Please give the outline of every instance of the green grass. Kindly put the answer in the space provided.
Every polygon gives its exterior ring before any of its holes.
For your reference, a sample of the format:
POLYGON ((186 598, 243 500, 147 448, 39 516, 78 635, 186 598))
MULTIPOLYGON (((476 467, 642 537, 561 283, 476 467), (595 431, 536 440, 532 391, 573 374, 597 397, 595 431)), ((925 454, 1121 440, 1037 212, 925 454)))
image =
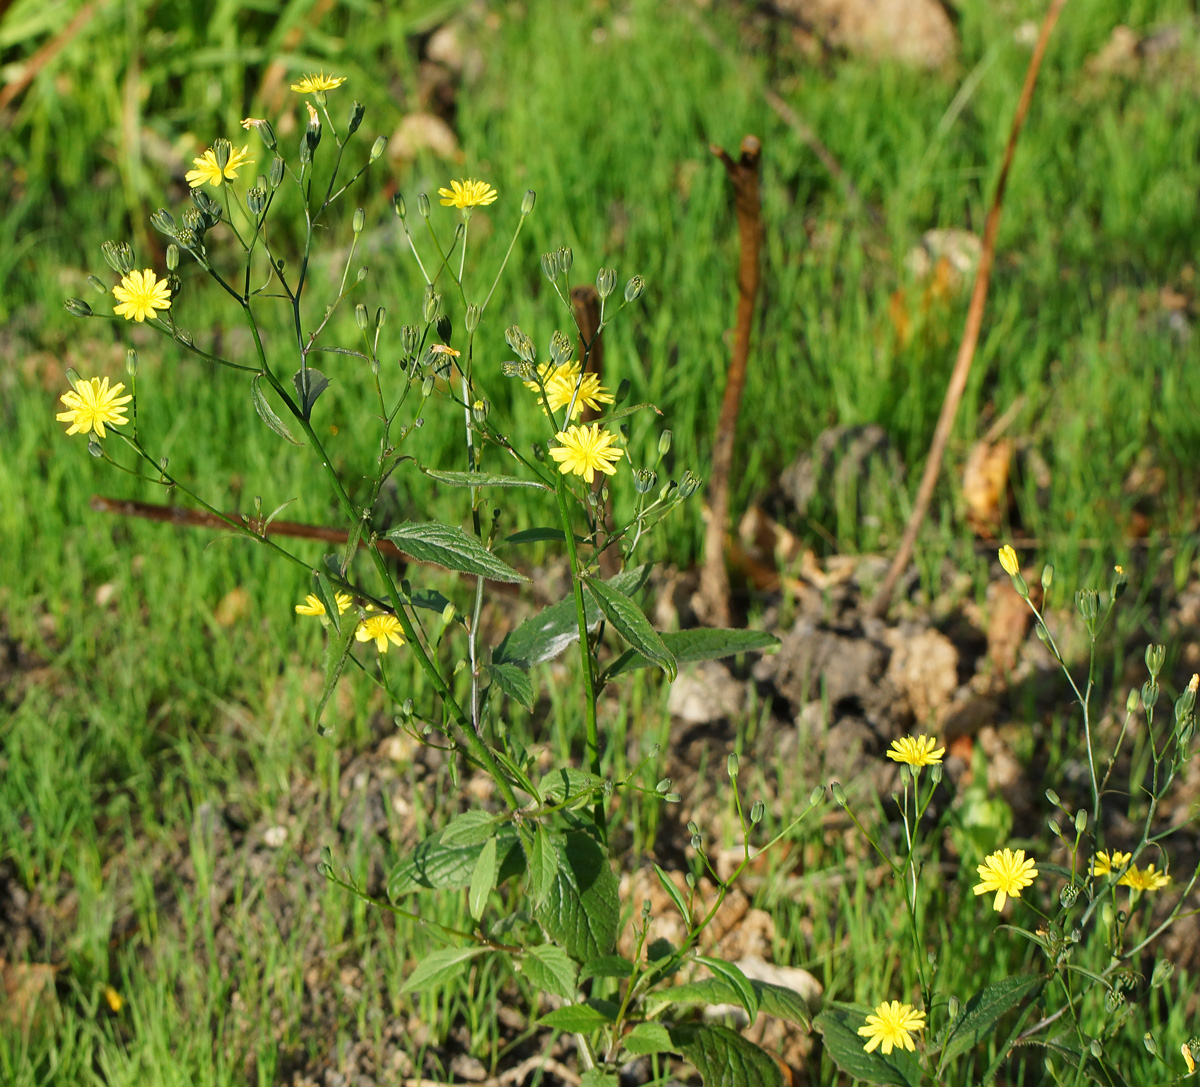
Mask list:
MULTIPOLYGON (((66 366, 120 377, 126 345, 137 344, 145 440, 220 508, 295 501, 283 517, 336 523, 317 469, 261 425, 243 375, 211 370, 139 330, 68 318, 61 297, 89 297, 88 272, 111 281, 98 249, 105 238, 129 238, 145 261, 161 266, 161 241, 146 224, 154 207, 183 207, 182 167, 217 135, 240 136, 239 118, 295 107, 285 83, 302 69, 336 68, 368 110, 364 131, 392 133, 417 91, 416 39, 462 5, 344 5, 313 26, 305 3, 269 3, 212 17, 204 4, 104 5, 21 97, 0 144, 0 314, 3 318, 0 621, 25 673, 0 710, 0 860, 56 921, 37 959, 58 962, 57 1013, 28 1034, 0 1029, 0 1073, 7 1083, 273 1083, 414 1004, 397 992, 404 964, 427 945, 411 923, 386 917, 313 880, 311 925, 285 931, 263 897, 269 884, 311 878, 311 860, 278 850, 259 872, 240 856, 219 926, 205 905, 216 853, 197 827, 203 805, 234 802, 249 827, 281 815, 298 788, 311 786, 313 826, 333 827, 343 809, 338 766, 379 741, 386 709, 370 682, 348 678, 333 743, 317 738, 300 709, 312 701, 321 635, 291 615, 307 581, 243 542, 88 513, 91 492, 164 500, 158 487, 110 472, 52 419, 66 366), (361 1001, 340 994, 339 966, 359 963, 361 1001), (220 604, 235 589, 248 594, 242 618, 222 626, 220 604), (217 934, 237 947, 233 976, 214 968, 217 934), (287 65, 279 95, 259 94, 271 59, 287 65), (319 962, 320 1030, 304 969, 319 962), (113 1016, 102 999, 111 983, 128 1003, 113 1016)), ((1039 5, 963 4, 961 68, 940 76, 847 59, 817 66, 787 55, 737 57, 735 22, 717 6, 703 16, 730 48, 717 52, 675 5, 637 1, 624 12, 538 0, 463 23, 484 64, 458 93, 462 166, 425 157, 370 174, 350 198, 368 211, 366 303, 389 308, 388 334, 417 315, 420 291, 388 202, 394 185, 409 201, 458 175, 486 176, 502 192, 490 238, 477 232, 480 283, 496 265, 522 190, 535 188, 539 200, 480 335, 489 396, 519 434, 537 422, 530 400, 499 375, 505 325, 518 322, 543 347, 565 318, 537 269, 539 252, 569 243, 580 282, 604 264, 647 277, 647 295, 607 333, 607 371, 662 408, 675 436, 670 469, 705 471, 720 398, 735 297, 736 236, 726 180, 707 144, 733 148, 747 131, 764 140, 764 283, 740 434, 733 508, 741 512, 827 426, 878 422, 887 429, 916 485, 964 318, 965 294, 920 319, 910 342, 901 344, 887 314, 894 291, 919 301, 902 259, 929 227, 981 229, 1028 55, 1011 34, 1039 5), (755 82, 767 80, 815 127, 881 220, 855 214, 803 142, 765 106, 755 82), (966 72, 983 74, 958 114, 947 114, 966 72)), ((1014 432, 1047 462, 1049 493, 1017 480, 1018 516, 1069 585, 1097 583, 1112 560, 1128 558, 1129 473, 1148 449, 1165 482, 1151 513, 1155 533, 1173 541, 1176 585, 1191 576, 1200 425, 1195 343, 1172 332, 1156 299, 1164 286, 1190 294, 1200 165, 1179 151, 1200 138, 1196 83, 1171 59, 1132 80, 1092 75, 1086 64, 1120 21, 1140 30, 1182 22, 1181 58, 1198 43, 1187 5, 1069 5, 1056 32, 1013 170, 987 318, 945 475, 956 481, 970 443, 1020 397, 1014 432)), ((853 875, 808 887, 810 903, 774 902, 781 957, 810 966, 838 996, 866 1001, 909 968, 891 956, 890 909, 853 875), (872 952, 846 960, 847 940, 872 952)), ((370 376, 338 358, 320 417, 339 465, 364 471, 375 443, 360 418, 370 376)), ((611 713, 614 773, 625 769, 625 752, 666 740, 662 690, 642 672, 611 713)), ((919 553, 927 586, 938 584, 943 555, 985 583, 951 483, 944 484, 919 553)), ((491 1047, 481 1013, 506 978, 486 977, 475 990, 416 1005, 437 1040, 464 1021, 477 1056, 491 1047)), ((20 62, 67 23, 77 5, 13 4, 0 22, 4 63, 20 62)), ((248 350, 234 314, 187 272, 176 315, 191 330, 220 329, 228 352, 248 350)), ((411 474, 398 474, 392 508, 459 521, 460 500, 411 474)), ((986 960, 988 926, 945 923, 962 984, 1007 964, 986 960)), ((554 685, 543 742, 577 754, 582 734, 567 698, 574 661, 554 685)), ((654 534, 653 554, 684 564, 698 554, 703 528, 695 507, 654 534)), ((843 548, 887 547, 908 505, 902 497, 874 529, 845 514, 832 526, 843 548)), ((456 794, 449 779, 404 766, 418 829, 456 794)), ((443 427, 431 414, 419 448, 426 463, 459 468, 457 421, 443 427)), ((381 847, 376 834, 349 832, 341 859, 364 879, 381 847)), ((504 503, 511 529, 554 522, 552 506, 523 498, 504 503)), ((632 803, 633 849, 650 849, 662 812, 632 803)), ((1181 999, 1152 1007, 1168 1036, 1183 1038, 1181 999)), ((649 458, 658 428, 638 423, 632 448, 649 458)), ((397 686, 422 693, 403 658, 390 660, 397 686)), ((348 214, 329 230, 331 248, 349 243, 348 214)), ((814 781, 802 782, 777 815, 802 806, 814 781)), ((824 853, 821 866, 835 873, 858 858, 824 853)), ((451 924, 460 902, 422 905, 451 924)), ((345 343, 356 338, 349 310, 336 327, 345 343)), ((823 535, 801 524, 806 543, 824 551, 823 535)), ((1056 766, 1073 756, 1065 731, 1056 766)), ((320 547, 294 545, 315 564, 320 547)))

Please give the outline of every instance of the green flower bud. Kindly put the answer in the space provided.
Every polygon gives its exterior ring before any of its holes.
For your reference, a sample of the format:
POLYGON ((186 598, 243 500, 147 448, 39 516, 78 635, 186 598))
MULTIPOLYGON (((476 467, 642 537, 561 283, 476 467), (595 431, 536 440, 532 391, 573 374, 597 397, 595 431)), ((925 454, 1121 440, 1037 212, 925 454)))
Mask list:
POLYGON ((1174 966, 1171 961, 1164 959, 1160 959, 1155 962, 1152 974, 1151 981, 1151 987, 1155 988, 1163 986, 1170 978, 1174 971, 1174 966))
POLYGON ((418 213, 427 220, 430 216, 430 202, 427 195, 423 192, 418 194, 417 202, 418 213))
POLYGON ((356 275, 356 283, 362 283, 367 278, 368 272, 367 267, 360 267, 356 275))
POLYGON ((1052 833, 1061 840, 1063 839, 1063 832, 1061 827, 1055 818, 1051 817, 1047 819, 1048 826, 1052 833))
POLYGON ((846 807, 848 803, 843 787, 837 781, 830 783, 830 789, 834 800, 839 806, 846 807))
POLYGON ((269 178, 270 186, 272 190, 277 189, 282 182, 284 176, 286 164, 281 156, 275 156, 271 162, 269 178))
POLYGON ((167 247, 165 258, 168 271, 174 272, 178 267, 180 256, 180 250, 178 244, 171 242, 167 247))
POLYGON ((960 1002, 957 997, 952 994, 948 997, 947 1004, 947 1016, 952 1023, 958 1017, 960 1010, 960 1002))
POLYGON ((352 135, 358 130, 365 115, 365 107, 357 101, 354 101, 351 110, 347 125, 347 134, 352 135))
POLYGON ((664 502, 673 491, 677 489, 678 485, 676 481, 672 480, 668 480, 668 481, 661 490, 658 499, 659 502, 664 502))
POLYGON ((354 213, 352 220, 352 230, 355 235, 361 234, 365 226, 365 211, 362 207, 358 207, 354 213))
POLYGON ((135 377, 138 369, 138 352, 134 349, 128 349, 126 355, 126 371, 129 377, 135 377))
POLYGON ((383 328, 386 318, 386 309, 383 307, 378 307, 375 316, 375 327, 377 331, 383 328))
POLYGON ((643 292, 645 287, 645 282, 643 277, 639 275, 634 275, 627 283, 625 287, 624 294, 625 301, 628 303, 632 302, 639 298, 643 292))
POLYGON ((699 835, 693 835, 690 840, 690 844, 695 851, 700 851, 702 847, 702 837, 699 835))
POLYGON ((427 324, 431 324, 435 322, 440 311, 441 300, 441 296, 435 292, 431 286, 426 288, 423 309, 423 313, 424 319, 427 324))
POLYGON ((1147 711, 1152 710, 1158 700, 1159 688, 1158 684, 1151 680, 1142 685, 1141 696, 1143 705, 1147 711))
POLYGON ((267 194, 265 190, 256 186, 249 189, 246 195, 247 206, 252 216, 256 218, 262 215, 267 206, 267 194))
POLYGON ((557 365, 561 365, 570 361, 574 353, 574 343, 570 338, 560 331, 556 330, 552 335, 549 350, 552 361, 557 365))
POLYGON ((659 459, 664 458, 671 448, 673 433, 670 429, 666 429, 661 432, 658 442, 658 455, 659 459))
POLYGON ((213 142, 212 149, 218 167, 222 172, 228 164, 232 151, 232 146, 229 140, 224 138, 218 138, 213 142))
POLYGON ((302 167, 308 164, 312 161, 312 149, 308 141, 307 132, 301 135, 298 151, 299 159, 302 167))
POLYGON ((1098 595, 1095 590, 1085 589, 1077 591, 1075 598, 1076 607, 1085 623, 1089 628, 1094 624, 1098 611, 1098 595))
POLYGON ((1103 1046, 1099 1039, 1093 1038, 1089 1043, 1089 1048, 1091 1055, 1097 1059, 1101 1058, 1103 1054, 1103 1046))
POLYGON ((761 799, 755 801, 751 808, 750 817, 751 825, 756 825, 761 822, 765 814, 765 804, 761 799))
POLYGON ((446 626, 453 622, 456 615, 456 609, 453 602, 447 602, 442 612, 442 621, 446 626))
POLYGON ((1044 794, 1049 802, 1056 807, 1061 807, 1061 801, 1059 796, 1053 789, 1047 788, 1044 794))
POLYGON ((514 325, 505 330, 505 339, 511 349, 524 361, 532 365, 536 359, 536 350, 531 339, 518 327, 514 325))
POLYGON ((369 161, 373 163, 381 157, 387 145, 387 138, 379 135, 373 143, 370 153, 369 161))
POLYGON ((113 270, 122 275, 128 275, 133 271, 134 263, 134 256, 131 247, 125 242, 105 241, 102 246, 103 257, 113 270))
POLYGON ((1074 819, 1075 828, 1078 834, 1082 835, 1086 829, 1088 820, 1087 813, 1084 809, 1080 808, 1076 813, 1074 819))
POLYGON ((573 264, 573 251, 568 247, 560 247, 556 253, 556 260, 561 274, 568 274, 573 264))
MULTIPOLYGON (((194 206, 203 216, 204 229, 209 229, 219 223, 223 216, 223 206, 210 197, 201 189, 193 189, 190 194, 194 206)), ((189 225, 185 216, 185 225, 189 225)))
POLYGON ((1126 706, 1128 715, 1135 712, 1139 703, 1139 692, 1135 689, 1131 689, 1127 697, 1126 706))
POLYGON ((1043 568, 1041 576, 1041 583, 1044 591, 1048 591, 1052 583, 1054 574, 1054 565, 1047 563, 1043 568))
POLYGON ((485 399, 478 399, 473 402, 471 412, 473 421, 478 424, 484 423, 490 413, 490 402, 485 399))
POLYGON ((540 260, 542 270, 547 279, 552 283, 556 281, 559 275, 559 271, 556 254, 552 252, 542 253, 540 260))
POLYGON ((1061 889, 1059 897, 1061 906, 1068 909, 1074 906, 1078 899, 1080 891, 1078 884, 1071 883, 1066 885, 1061 889))
POLYGON ((661 779, 656 785, 655 790, 659 795, 665 794, 670 788, 671 780, 669 777, 661 779))
POLYGON ((68 382, 73 390, 78 391, 78 386, 81 380, 79 375, 75 368, 69 366, 66 370, 65 375, 68 382))
POLYGON ((107 295, 110 289, 96 275, 89 275, 87 278, 89 284, 101 295, 107 295))
POLYGON ((732 752, 727 756, 727 774, 732 779, 736 779, 739 772, 739 761, 736 753, 732 752))
POLYGON ((596 279, 596 286, 598 294, 602 300, 610 296, 615 288, 616 277, 616 273, 615 269, 609 268, 601 268, 598 273, 596 279))
POLYGON ((671 792, 664 795, 663 800, 667 803, 680 803, 682 800, 682 795, 676 792, 671 792))
POLYGON ((406 217, 406 205, 403 196, 398 192, 392 197, 392 204, 395 214, 403 221, 406 217))
POLYGON ((362 303, 358 303, 355 308, 355 319, 359 329, 365 332, 369 325, 369 319, 366 306, 362 303))
POLYGON ((93 312, 89 304, 85 301, 81 299, 72 297, 65 300, 64 305, 68 312, 72 315, 78 317, 85 318, 93 316, 93 312))
POLYGON ((422 394, 424 398, 428 398, 434 390, 435 382, 434 375, 430 374, 423 379, 422 386, 422 394))
POLYGON ((1158 1054, 1158 1048, 1154 1038, 1150 1032, 1146 1031, 1143 1036, 1143 1044, 1146 1050, 1152 1057, 1158 1054))
POLYGON ((930 779, 933 784, 938 784, 942 781, 944 774, 944 764, 938 763, 929 768, 930 779))
POLYGON ((176 228, 176 223, 173 216, 165 209, 160 208, 151 214, 150 221, 152 226, 161 233, 169 237, 174 235, 176 228))
POLYGON ((652 470, 643 468, 635 470, 634 475, 634 485, 636 493, 640 494, 647 494, 655 487, 657 480, 657 474, 652 470))
POLYGON ((1125 1003, 1125 995, 1119 990, 1114 988, 1107 991, 1105 998, 1105 1006, 1107 1011, 1111 1014, 1117 1011, 1125 1003))
POLYGON ((696 476, 690 470, 685 472, 683 477, 680 482, 679 487, 680 499, 685 500, 691 497, 701 486, 702 480, 696 476))
POLYGON ((536 194, 534 190, 528 188, 523 195, 520 212, 523 217, 529 215, 535 206, 536 194))
POLYGON ((472 334, 477 330, 481 316, 481 311, 478 304, 472 303, 467 306, 464 315, 464 327, 468 334, 472 334))
POLYGON ((409 324, 401 325, 400 334, 400 346, 405 357, 410 358, 415 355, 420 343, 420 331, 416 326, 409 324))
POLYGON ((1161 644, 1151 644, 1146 647, 1145 654, 1145 663, 1152 677, 1156 678, 1160 673, 1165 662, 1166 646, 1161 644))
POLYGON ((203 248, 200 243, 196 232, 189 228, 185 227, 178 231, 176 236, 178 244, 180 247, 191 252, 198 252, 203 248))
POLYGON ((255 126, 266 148, 272 151, 276 150, 277 144, 276 134, 270 122, 264 119, 256 121, 255 126))
POLYGON ((93 457, 100 458, 103 456, 103 449, 99 442, 94 437, 90 437, 88 443, 88 451, 93 457))

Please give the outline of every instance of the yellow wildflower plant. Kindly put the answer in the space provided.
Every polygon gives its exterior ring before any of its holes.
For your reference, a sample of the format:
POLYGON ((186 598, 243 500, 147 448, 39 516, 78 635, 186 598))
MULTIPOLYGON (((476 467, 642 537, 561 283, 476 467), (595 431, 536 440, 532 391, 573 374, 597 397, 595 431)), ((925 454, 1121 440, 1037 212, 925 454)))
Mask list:
POLYGON ((866 1052, 872 1052, 878 1047, 884 1055, 890 1055, 895 1047, 912 1052, 916 1049, 911 1035, 925 1028, 925 1013, 916 1010, 912 1005, 895 1001, 885 1001, 876 1007, 874 1013, 867 1016, 865 1025, 856 1032, 869 1040, 862 1046, 866 1052))
POLYGON ((1169 885, 1170 877, 1164 872, 1156 871, 1156 867, 1152 862, 1143 870, 1133 865, 1118 882, 1118 885, 1128 887, 1135 891, 1150 891, 1159 890, 1169 885))
POLYGON ((998 556, 1001 565, 1004 570, 1010 577, 1014 577, 1019 573, 1020 569, 1018 557, 1014 548, 1010 545, 1006 544, 999 549, 998 556))
POLYGON ((936 746, 936 740, 929 736, 923 735, 918 737, 904 737, 891 743, 887 756, 895 761, 917 768, 941 763, 946 748, 936 746))
POLYGON ((331 75, 326 76, 323 70, 316 74, 307 74, 297 82, 290 85, 292 91, 303 94, 325 92, 336 89, 346 81, 346 77, 335 76, 331 75))
POLYGON ((194 158, 194 168, 186 173, 185 177, 192 188, 198 188, 206 183, 219 188, 225 180, 233 180, 237 178, 239 169, 243 166, 253 164, 254 160, 249 157, 249 149, 248 145, 239 150, 230 147, 228 158, 223 168, 220 163, 215 149, 211 148, 205 151, 202 156, 194 158))
MULTIPOLYGON (((546 412, 556 412, 567 406, 574 398, 575 404, 571 414, 571 419, 580 418, 585 406, 597 411, 605 404, 614 403, 614 397, 608 389, 601 385, 599 377, 591 372, 581 374, 581 366, 577 359, 563 364, 545 363, 537 369, 545 395, 539 395, 538 401, 546 412)), ((531 391, 542 393, 537 381, 528 381, 523 384, 531 391)))
POLYGON ((563 475, 572 474, 582 476, 589 485, 594 481, 596 470, 611 476, 615 474, 615 463, 624 456, 623 450, 615 444, 616 439, 612 433, 594 424, 590 426, 571 426, 565 431, 558 432, 556 437, 560 445, 550 450, 550 454, 559 464, 559 470, 563 475))
POLYGON ((972 889, 976 896, 996 891, 993 909, 997 912, 1003 909, 1007 897, 1020 898, 1022 889, 1031 885, 1039 873, 1032 858, 1026 858, 1023 848, 1013 851, 1006 847, 1001 851, 996 851, 976 867, 982 881, 972 889))
POLYGON ((1094 858, 1091 873, 1095 877, 1100 877, 1110 875, 1122 869, 1132 858, 1132 854, 1127 852, 1115 851, 1111 853, 1102 850, 1097 852, 1094 858))
POLYGON ((390 642, 400 648, 404 643, 401 624, 394 614, 379 613, 367 617, 361 621, 355 633, 356 639, 361 642, 374 641, 378 652, 383 653, 388 651, 390 642))
POLYGON ((133 270, 122 277, 120 284, 111 289, 119 303, 113 309, 117 315, 142 323, 148 318, 155 319, 158 310, 165 310, 171 307, 171 293, 168 279, 159 280, 153 270, 148 268, 143 271, 133 270))
POLYGON ((125 387, 123 383, 118 383, 110 388, 108 378, 94 378, 78 381, 75 388, 59 397, 69 410, 56 414, 57 421, 69 423, 68 435, 93 432, 102 439, 106 436, 105 425, 122 425, 128 422, 123 405, 134 399, 130 395, 120 396, 125 387))
POLYGON ((498 198, 498 192, 488 182, 474 179, 452 180, 449 188, 442 187, 437 190, 443 206, 450 206, 463 209, 489 205, 498 198))
MULTIPOLYGON (((307 594, 304 602, 295 606, 295 612, 301 615, 313 617, 321 617, 326 615, 326 609, 318 597, 313 594, 307 594)), ((339 615, 344 614, 352 604, 352 599, 349 594, 338 591, 335 595, 335 602, 338 609, 339 615)))

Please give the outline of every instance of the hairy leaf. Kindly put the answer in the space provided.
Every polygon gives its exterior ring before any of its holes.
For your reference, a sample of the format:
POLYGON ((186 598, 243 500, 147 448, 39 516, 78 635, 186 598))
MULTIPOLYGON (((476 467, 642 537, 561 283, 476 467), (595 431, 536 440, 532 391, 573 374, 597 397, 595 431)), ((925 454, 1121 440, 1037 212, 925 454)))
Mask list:
MULTIPOLYGON (((765 632, 748 630, 699 628, 691 630, 660 633, 661 640, 679 664, 723 658, 744 652, 773 648, 779 644, 779 639, 765 632)), ((627 671, 650 666, 655 662, 635 650, 628 650, 606 671, 606 678, 610 679, 627 671)))
POLYGON ((505 475, 465 471, 441 471, 423 467, 421 471, 432 479, 451 486, 466 487, 490 487, 525 488, 539 489, 552 492, 554 489, 541 480, 529 479, 505 475))
POLYGON ((1046 981, 1041 975, 1016 975, 1004 979, 986 987, 969 998, 950 1028, 943 1046, 938 1069, 944 1068, 949 1061, 986 1041, 993 1040, 995 1024, 1002 1016, 1019 1005, 1039 989, 1046 981))
POLYGON ((515 665, 509 664, 484 664, 484 670, 499 689, 530 711, 534 710, 535 696, 532 682, 526 673, 515 665))
MULTIPOLYGON (((417 845, 408 857, 395 866, 388 879, 388 896, 394 900, 406 894, 422 889, 460 889, 468 886, 483 845, 482 841, 469 844, 448 844, 443 839, 443 832, 438 832, 417 845)), ((525 858, 516 829, 507 823, 496 834, 498 862, 496 884, 501 883, 524 870, 525 858)))
POLYGON ((538 1022, 564 1032, 588 1033, 614 1022, 619 1009, 617 1005, 609 1001, 589 999, 583 1003, 563 1006, 541 1017, 538 1022))
POLYGON ((826 1050, 839 1068, 851 1078, 882 1087, 915 1087, 923 1078, 914 1054, 896 1050, 885 1057, 878 1049, 868 1054, 863 1047, 867 1039, 857 1033, 858 1028, 863 1026, 870 1011, 856 1006, 834 1003, 814 1019, 813 1026, 823 1034, 826 1050))
POLYGON ((769 1054, 731 1029, 717 1025, 684 1024, 669 1030, 672 1046, 694 1065, 706 1087, 783 1087, 783 1078, 778 1064, 769 1054))
POLYGON ((509 583, 526 582, 528 578, 514 570, 476 540, 455 526, 433 521, 429 522, 406 522, 388 531, 386 535, 401 551, 418 560, 435 564, 455 571, 481 576, 491 580, 509 583))
POLYGON ((528 949, 526 954, 519 960, 522 971, 537 988, 546 993, 550 993, 564 1000, 574 1000, 576 996, 578 967, 570 957, 560 948, 550 944, 543 944, 528 949))
POLYGON ((626 1049, 633 1054, 646 1055, 677 1050, 666 1027, 659 1022, 644 1022, 637 1025, 621 1039, 626 1049))
POLYGON ((413 973, 407 978, 401 989, 402 993, 425 991, 437 985, 445 983, 461 975, 467 968, 471 959, 487 949, 479 946, 457 948, 442 948, 423 956, 413 973))
POLYGON ((576 961, 583 962, 609 954, 615 946, 620 914, 618 883, 604 851, 592 836, 581 830, 553 836, 553 844, 559 854, 557 869, 544 901, 536 910, 536 916, 548 933, 576 961))
POLYGON ((623 638, 642 655, 660 667, 672 681, 676 678, 677 670, 675 659, 638 605, 631 598, 604 581, 588 579, 586 583, 588 589, 596 598, 607 619, 623 638))

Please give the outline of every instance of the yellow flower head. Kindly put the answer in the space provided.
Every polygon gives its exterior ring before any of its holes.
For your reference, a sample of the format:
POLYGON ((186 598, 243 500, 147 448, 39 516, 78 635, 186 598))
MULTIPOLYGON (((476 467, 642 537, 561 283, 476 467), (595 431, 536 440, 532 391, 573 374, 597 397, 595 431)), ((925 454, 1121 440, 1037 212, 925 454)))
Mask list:
POLYGON ((191 188, 198 188, 205 183, 219 188, 225 179, 232 180, 236 178, 238 169, 254 162, 248 155, 248 144, 239 151, 229 147, 227 161, 222 169, 215 147, 206 150, 203 155, 194 159, 194 169, 187 172, 185 176, 191 188))
POLYGON ((498 192, 485 181, 473 179, 460 180, 451 180, 451 188, 438 188, 442 206, 451 206, 461 209, 490 205, 498 198, 498 192))
POLYGON ((1157 872, 1155 866, 1152 862, 1144 869, 1140 869, 1135 866, 1131 867, 1118 882, 1118 886, 1126 886, 1136 891, 1150 891, 1162 889, 1170 884, 1170 877, 1164 872, 1157 872))
POLYGON ((1006 847, 1001 851, 993 852, 977 869, 982 882, 974 887, 974 895, 980 895, 995 891, 994 910, 998 912, 1003 908, 1007 897, 1020 898, 1022 888, 1030 886, 1039 873, 1032 858, 1026 858, 1023 848, 1013 851, 1006 847))
POLYGON ((323 70, 317 74, 307 74, 299 81, 291 85, 291 91, 304 94, 329 91, 338 88, 346 81, 346 77, 326 76, 323 70))
POLYGON ((1000 563, 1005 572, 1011 577, 1016 576, 1019 572, 1020 568, 1017 554, 1012 546, 1006 544, 999 549, 998 555, 1000 563))
MULTIPOLYGON (((545 363, 538 368, 538 373, 545 390, 545 396, 538 396, 544 411, 556 412, 575 401, 570 418, 579 418, 585 406, 598 411, 602 404, 614 403, 614 396, 600 384, 599 376, 590 372, 581 375, 581 365, 576 359, 563 364, 545 363)), ((541 393, 537 381, 528 381, 523 383, 528 390, 541 393)))
POLYGON ((387 652, 389 641, 398 647, 404 644, 401 624, 393 614, 382 613, 368 616, 360 623, 355 633, 356 639, 361 642, 374 641, 379 652, 387 652))
POLYGON ((436 343, 431 345, 429 349, 431 353, 450 358, 457 358, 461 356, 461 352, 445 344, 436 343))
POLYGON ((141 271, 134 270, 122 277, 120 284, 111 289, 119 304, 113 308, 116 314, 141 323, 147 318, 155 319, 158 310, 168 309, 171 304, 171 293, 167 279, 159 280, 152 269, 141 271))
POLYGON ((941 763, 945 751, 944 747, 936 747, 936 741, 931 737, 925 735, 918 737, 904 737, 891 743, 887 756, 896 761, 917 768, 941 763))
POLYGON ((896 1046, 911 1052, 915 1050, 912 1034, 925 1028, 925 1013, 917 1011, 909 1004, 897 1001, 885 1002, 876 1008, 874 1013, 867 1016, 865 1026, 858 1028, 857 1034, 869 1038, 862 1048, 868 1053, 879 1047, 884 1055, 889 1055, 896 1046))
POLYGON ((96 436, 102 439, 106 436, 105 425, 121 425, 128 422, 123 405, 132 400, 132 395, 119 396, 124 389, 123 383, 118 383, 110 389, 108 378, 93 378, 86 380, 80 380, 74 389, 62 395, 60 399, 70 410, 58 413, 56 417, 58 421, 70 423, 67 434, 95 432, 96 436))
POLYGON ((1098 851, 1094 858, 1091 873, 1094 877, 1099 877, 1109 875, 1120 870, 1131 860, 1132 854, 1127 852, 1113 851, 1110 855, 1109 851, 1098 851))
POLYGON ((588 484, 593 483, 597 469, 608 475, 615 475, 615 462, 621 459, 624 453, 615 443, 615 437, 609 432, 594 424, 590 426, 571 426, 565 431, 558 432, 556 437, 560 445, 550 450, 550 455, 559 462, 559 469, 562 474, 575 474, 583 477, 588 484))
MULTIPOLYGON (((300 615, 317 617, 326 616, 326 609, 318 597, 313 594, 308 594, 304 603, 295 605, 295 612, 300 615)), ((334 597, 340 615, 345 613, 352 603, 352 599, 349 594, 342 592, 337 592, 334 597)))
POLYGON ((1190 1044, 1186 1042, 1181 1045, 1181 1052, 1185 1062, 1189 1076, 1195 1072, 1196 1068, 1196 1063, 1193 1057, 1190 1044))

